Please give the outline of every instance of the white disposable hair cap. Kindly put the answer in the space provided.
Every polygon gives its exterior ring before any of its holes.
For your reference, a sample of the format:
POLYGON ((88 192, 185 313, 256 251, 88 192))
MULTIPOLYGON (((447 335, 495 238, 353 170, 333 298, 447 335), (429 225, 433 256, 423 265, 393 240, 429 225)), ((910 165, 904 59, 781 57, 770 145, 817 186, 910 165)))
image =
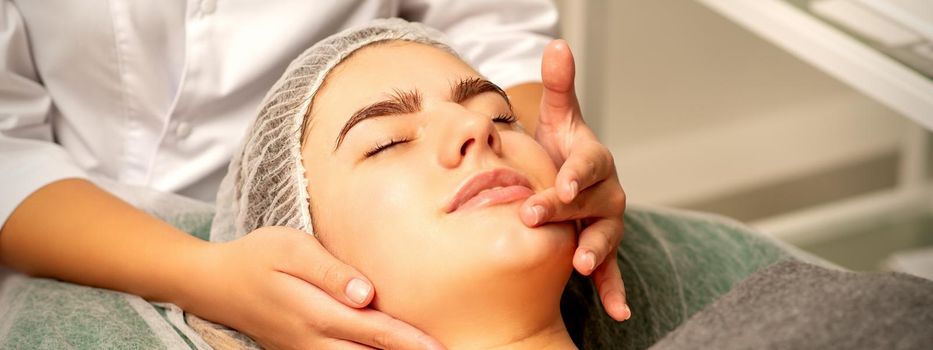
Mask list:
POLYGON ((218 190, 216 213, 212 225, 210 239, 216 242, 227 242, 241 237, 258 228, 268 226, 286 226, 313 234, 305 174, 301 156, 302 125, 315 95, 330 71, 353 52, 372 43, 395 40, 409 41, 434 46, 457 55, 444 41, 442 33, 420 24, 395 18, 371 21, 362 26, 351 28, 322 40, 305 51, 289 64, 285 72, 264 98, 255 121, 250 128, 239 152, 234 153, 228 171, 218 190))

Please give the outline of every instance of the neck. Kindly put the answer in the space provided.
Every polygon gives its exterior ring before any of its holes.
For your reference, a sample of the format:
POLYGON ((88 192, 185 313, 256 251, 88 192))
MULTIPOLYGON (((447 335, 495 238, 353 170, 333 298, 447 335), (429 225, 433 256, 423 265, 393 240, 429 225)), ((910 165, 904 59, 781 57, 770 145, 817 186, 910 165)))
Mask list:
POLYGON ((471 325, 471 329, 459 328, 450 333, 444 332, 436 336, 449 350, 468 349, 521 350, 562 349, 577 349, 565 327, 559 313, 556 318, 545 324, 530 323, 528 318, 523 319, 519 317, 495 320, 488 317, 471 325))
POLYGON ((558 318, 553 324, 532 332, 523 336, 519 336, 514 339, 492 347, 489 349, 502 350, 512 350, 535 349, 551 350, 566 349, 577 349, 560 318, 558 318))
POLYGON ((521 232, 506 236, 512 239, 525 241, 503 243, 501 249, 484 260, 468 255, 464 257, 451 256, 450 261, 465 260, 470 263, 449 263, 457 269, 428 273, 433 277, 415 281, 385 294, 386 304, 382 303, 378 292, 373 302, 375 308, 408 323, 430 335, 452 350, 469 349, 506 349, 510 350, 539 349, 576 349, 562 320, 560 309, 561 295, 572 272, 571 260, 577 245, 568 232, 521 232), (550 240, 539 237, 550 234, 550 240))
POLYGON ((547 285, 564 281, 537 274, 526 274, 493 283, 469 283, 473 288, 463 288, 464 293, 448 300, 446 305, 434 309, 435 313, 430 321, 414 325, 437 339, 449 349, 507 349, 511 350, 534 349, 576 349, 564 324, 560 312, 560 299, 563 285, 547 285), (449 300, 457 300, 457 303, 449 303, 449 300))

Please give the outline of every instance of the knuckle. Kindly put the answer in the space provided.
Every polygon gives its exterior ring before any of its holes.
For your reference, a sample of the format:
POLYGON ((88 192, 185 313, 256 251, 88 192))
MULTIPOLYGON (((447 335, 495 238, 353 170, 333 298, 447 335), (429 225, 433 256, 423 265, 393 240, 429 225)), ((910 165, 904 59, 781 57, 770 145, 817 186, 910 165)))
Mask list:
POLYGON ((601 300, 606 301, 613 291, 612 289, 607 287, 606 285, 607 281, 601 281, 597 287, 599 291, 600 297, 601 300))
POLYGON ((372 339, 372 343, 383 349, 393 349, 398 347, 393 346, 394 342, 392 337, 390 333, 385 331, 380 331, 373 334, 372 339))
POLYGON ((335 289, 337 292, 341 289, 339 285, 341 280, 341 268, 337 264, 333 263, 323 263, 317 265, 317 275, 321 281, 318 282, 323 283, 323 286, 328 286, 335 289))
POLYGON ((623 191, 619 190, 610 195, 608 201, 609 206, 614 214, 618 215, 622 213, 626 205, 626 197, 623 191))
POLYGON ((588 241, 592 245, 591 250, 593 250, 599 254, 599 256, 605 256, 613 248, 612 241, 613 241, 612 234, 608 229, 604 222, 601 222, 590 227, 592 233, 588 241))
POLYGON ((560 200, 556 191, 552 189, 548 189, 548 195, 543 198, 547 198, 546 199, 544 204, 546 205, 546 209, 549 213, 553 212, 555 208, 559 208, 562 202, 560 200))
POLYGON ((605 245, 606 253, 607 258, 609 253, 615 246, 615 238, 616 234, 611 228, 607 227, 604 231, 602 236, 603 238, 603 242, 605 245))
MULTIPOLYGON (((606 268, 600 278, 597 287, 601 292, 606 292, 606 294, 612 293, 623 292, 623 288, 621 276, 618 269, 606 268)), ((615 260, 611 264, 616 264, 615 260)))
POLYGON ((292 262, 305 260, 302 256, 302 250, 300 246, 295 244, 289 244, 287 237, 276 237, 279 238, 286 238, 284 239, 275 239, 274 242, 270 242, 269 247, 263 247, 263 251, 275 251, 277 254, 271 256, 273 264, 276 269, 288 271, 293 266, 292 262))
POLYGON ((623 236, 624 231, 624 227, 621 221, 616 221, 613 227, 611 238, 612 238, 612 247, 617 250, 621 243, 623 236))
POLYGON ((598 278, 594 281, 598 291, 601 300, 606 300, 606 297, 610 295, 614 290, 612 280, 612 274, 605 270, 603 270, 598 278))
POLYGON ((383 327, 372 335, 372 344, 375 344, 378 348, 387 349, 391 349, 412 348, 411 344, 405 344, 404 337, 409 337, 409 333, 407 333, 407 328, 405 323, 395 318, 388 316, 386 316, 383 323, 384 327, 383 327))
POLYGON ((585 172, 586 177, 592 181, 594 181, 598 178, 599 174, 597 172, 597 162, 592 159, 586 159, 584 162, 585 168, 585 172))
POLYGON ((307 323, 308 327, 316 333, 321 335, 325 335, 334 334, 336 326, 331 318, 325 317, 320 318, 316 318, 308 320, 307 323))
POLYGON ((599 288, 601 290, 600 294, 601 294, 600 298, 604 304, 610 303, 614 300, 618 301, 618 295, 622 293, 620 289, 616 287, 614 282, 609 281, 609 277, 599 288))
POLYGON ((614 158, 610 151, 609 151, 607 147, 601 145, 600 148, 600 152, 602 159, 603 163, 607 165, 610 168, 614 168, 615 164, 614 163, 614 158))

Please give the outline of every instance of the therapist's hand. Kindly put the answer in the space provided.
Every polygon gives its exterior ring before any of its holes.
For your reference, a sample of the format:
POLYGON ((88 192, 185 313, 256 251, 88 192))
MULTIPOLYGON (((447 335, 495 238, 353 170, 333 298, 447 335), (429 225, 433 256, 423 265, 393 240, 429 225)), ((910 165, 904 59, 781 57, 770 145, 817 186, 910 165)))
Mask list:
POLYGON ((544 146, 552 159, 559 168, 554 187, 532 196, 523 203, 520 214, 525 225, 535 226, 550 222, 581 220, 584 228, 579 237, 579 243, 573 259, 574 268, 582 274, 591 276, 597 288, 605 310, 612 318, 621 321, 631 317, 631 311, 626 304, 624 286, 617 262, 617 250, 623 234, 623 224, 622 215, 625 209, 626 197, 617 176, 612 155, 599 141, 583 120, 574 90, 575 65, 568 44, 562 40, 554 40, 546 47, 542 61, 543 94, 540 105, 540 115, 535 134, 537 141, 544 146))
POLYGON ((194 273, 196 287, 181 307, 203 318, 230 326, 249 335, 267 349, 444 349, 441 344, 416 328, 376 310, 365 308, 373 299, 375 292, 370 282, 358 271, 336 259, 312 236, 298 230, 284 227, 264 227, 232 242, 211 245, 206 249, 200 269, 194 273))

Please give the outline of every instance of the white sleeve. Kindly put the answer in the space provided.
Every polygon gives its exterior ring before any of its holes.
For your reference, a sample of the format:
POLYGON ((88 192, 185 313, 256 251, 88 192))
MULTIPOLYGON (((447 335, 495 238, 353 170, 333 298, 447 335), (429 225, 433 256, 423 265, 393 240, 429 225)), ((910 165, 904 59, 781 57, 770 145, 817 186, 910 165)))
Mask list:
POLYGON ((31 57, 29 44, 21 16, 15 5, 8 0, 0 0, 0 228, 4 224, 15 208, 29 195, 44 185, 60 179, 76 177, 86 178, 86 174, 63 148, 54 143, 49 116, 53 103, 44 86, 40 83, 31 57))
POLYGON ((540 63, 544 47, 555 36, 558 17, 556 7, 549 0, 404 0, 401 6, 400 15, 407 20, 420 22, 445 32, 455 50, 481 73, 497 84, 505 88, 528 82, 540 82, 540 63))

